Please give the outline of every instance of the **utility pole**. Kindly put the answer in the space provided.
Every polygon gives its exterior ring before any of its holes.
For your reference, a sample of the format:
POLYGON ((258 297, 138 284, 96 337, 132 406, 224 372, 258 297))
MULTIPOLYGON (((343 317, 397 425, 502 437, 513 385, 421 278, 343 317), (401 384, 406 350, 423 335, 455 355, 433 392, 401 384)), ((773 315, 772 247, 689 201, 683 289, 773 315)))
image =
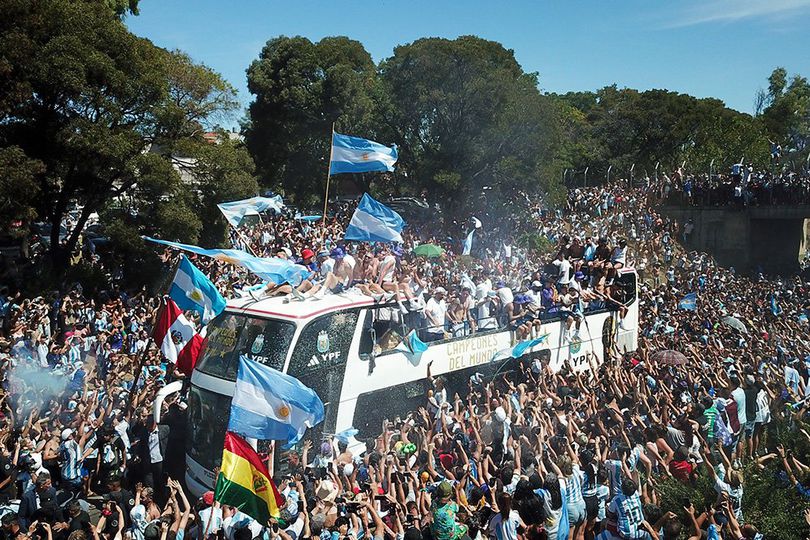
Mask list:
MULTIPOLYGON (((610 182, 610 173, 612 169, 612 165, 610 165, 607 170, 607 176, 606 183, 609 184, 610 182)), ((810 158, 808 161, 810 162, 810 158)))
POLYGON ((587 175, 589 168, 587 165, 584 171, 584 188, 587 188, 587 175))
POLYGON ((629 177, 630 175, 629 182, 631 189, 634 184, 634 180, 633 177, 634 173, 635 163, 633 163, 630 169, 629 177))

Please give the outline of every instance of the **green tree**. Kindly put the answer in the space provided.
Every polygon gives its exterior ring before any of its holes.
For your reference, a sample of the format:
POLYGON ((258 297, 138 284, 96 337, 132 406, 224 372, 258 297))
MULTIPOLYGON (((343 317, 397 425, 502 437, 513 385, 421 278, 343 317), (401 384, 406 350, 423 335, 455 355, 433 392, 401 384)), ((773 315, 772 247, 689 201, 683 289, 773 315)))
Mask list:
POLYGON ((207 144, 199 146, 193 153, 196 159, 192 173, 198 183, 197 188, 200 198, 197 206, 202 225, 199 241, 204 245, 221 245, 225 239, 228 225, 217 206, 221 202, 241 199, 257 195, 259 191, 254 162, 243 143, 228 139, 227 133, 219 133, 220 142, 216 144, 207 144))
POLYGON ((107 3, 114 12, 120 17, 122 17, 128 14, 135 15, 139 15, 138 3, 139 5, 139 0, 107 0, 107 3))
POLYGON ((556 97, 565 105, 578 111, 585 121, 569 111, 563 117, 568 119, 568 130, 564 145, 564 161, 571 167, 581 169, 589 165, 592 174, 597 173, 601 178, 608 167, 613 165, 613 177, 626 176, 634 163, 635 175, 652 174, 658 161, 664 170, 675 168, 687 161, 687 170, 707 171, 710 163, 715 160, 715 171, 736 162, 744 156, 746 160, 760 162, 767 157, 767 139, 761 122, 752 116, 727 108, 722 101, 712 98, 700 99, 684 94, 663 90, 638 91, 633 89, 620 89, 613 85, 592 93, 571 93, 556 97))
POLYGON ((770 136, 775 141, 780 143, 786 151, 797 153, 797 157, 804 158, 810 150, 810 84, 806 78, 796 74, 788 80, 788 73, 784 68, 780 67, 774 70, 768 79, 769 83, 767 95, 764 100, 764 109, 761 116, 770 136))
POLYGON ((35 178, 42 173, 44 168, 41 162, 28 158, 20 148, 16 147, 0 148, 0 233, 10 233, 14 235, 22 235, 31 221, 35 216, 35 211, 32 205, 39 189, 35 178))
POLYGON ((255 97, 249 108, 249 118, 245 125, 246 143, 255 161, 263 183, 280 189, 288 199, 310 204, 321 197, 327 171, 332 124, 337 130, 374 139, 372 116, 375 108, 374 98, 376 74, 373 61, 361 43, 344 37, 327 37, 316 43, 302 37, 278 37, 267 41, 257 60, 253 61, 247 70, 248 88, 255 97))
POLYGON ((423 191, 432 202, 438 202, 458 213, 514 202, 519 192, 539 193, 556 181, 556 175, 549 175, 543 168, 544 161, 550 158, 557 142, 554 118, 556 109, 550 99, 540 94, 536 74, 525 73, 514 57, 514 53, 498 43, 471 36, 466 36, 453 40, 430 38, 397 47, 392 57, 382 62, 379 68, 385 102, 380 106, 380 114, 387 137, 402 147, 396 175, 400 179, 406 175, 408 189, 423 191))
POLYGON ((126 198, 137 197, 134 187, 149 193, 156 222, 177 228, 177 236, 189 240, 199 229, 196 216, 183 216, 180 208, 193 208, 193 192, 170 174, 172 150, 182 141, 200 141, 205 124, 212 115, 234 108, 233 90, 208 68, 195 65, 185 55, 168 52, 129 32, 109 3, 90 0, 44 0, 40 2, 0 1, 0 10, 4 15, 0 32, 0 69, 9 76, 3 81, 0 103, 0 148, 19 147, 27 158, 42 165, 34 176, 37 185, 32 202, 39 218, 51 222, 51 261, 58 272, 64 269, 90 215, 113 204, 122 206, 126 198), (59 242, 59 229, 72 207, 78 210, 77 220, 63 245, 59 242))

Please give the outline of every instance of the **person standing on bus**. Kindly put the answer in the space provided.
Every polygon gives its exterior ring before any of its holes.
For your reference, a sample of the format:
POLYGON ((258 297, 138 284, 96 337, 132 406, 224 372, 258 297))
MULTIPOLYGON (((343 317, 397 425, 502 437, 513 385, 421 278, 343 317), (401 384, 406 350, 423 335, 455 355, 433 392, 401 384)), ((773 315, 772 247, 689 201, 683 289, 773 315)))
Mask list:
POLYGON ((434 291, 432 297, 427 301, 424 312, 427 319, 427 326, 425 332, 425 342, 437 341, 445 338, 445 325, 447 310, 447 306, 444 299, 447 292, 443 287, 437 287, 434 291))

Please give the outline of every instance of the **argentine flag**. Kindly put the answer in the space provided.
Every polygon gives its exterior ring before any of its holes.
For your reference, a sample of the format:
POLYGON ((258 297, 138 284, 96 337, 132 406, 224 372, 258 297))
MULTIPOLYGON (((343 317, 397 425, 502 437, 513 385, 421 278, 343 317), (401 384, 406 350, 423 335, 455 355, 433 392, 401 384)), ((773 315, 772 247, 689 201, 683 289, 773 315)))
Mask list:
POLYGON ((206 256, 211 257, 217 260, 245 267, 249 271, 267 281, 277 284, 287 283, 296 286, 311 273, 306 267, 293 263, 288 260, 275 257, 271 258, 265 258, 257 257, 241 250, 235 249, 207 249, 192 245, 169 241, 143 236, 144 240, 206 256))
POLYGON ((406 224, 399 214, 377 201, 367 194, 364 194, 345 232, 345 240, 349 240, 369 242, 403 242, 401 232, 406 224))
POLYGON ((247 199, 235 201, 219 203, 217 205, 227 221, 234 227, 238 227, 247 215, 258 215, 262 212, 270 210, 277 214, 281 213, 284 207, 284 204, 281 196, 277 195, 273 197, 254 197, 247 199))
POLYGON ((324 407, 322 401, 313 390, 305 386, 296 378, 242 356, 240 362, 231 407, 228 430, 247 437, 265 440, 289 441, 288 447, 299 441, 308 428, 313 427, 324 420, 324 407))
POLYGON ((331 157, 329 174, 350 173, 358 173, 378 171, 393 171, 398 157, 396 145, 389 147, 373 141, 356 137, 340 134, 333 132, 332 137, 331 157))
POLYGON ((686 295, 679 301, 678 305, 679 309, 689 310, 696 311, 697 293, 693 292, 686 295))
POLYGON ((181 260, 169 291, 170 298, 183 310, 193 310, 200 313, 203 324, 206 324, 224 310, 227 303, 211 281, 184 256, 181 256, 181 260))

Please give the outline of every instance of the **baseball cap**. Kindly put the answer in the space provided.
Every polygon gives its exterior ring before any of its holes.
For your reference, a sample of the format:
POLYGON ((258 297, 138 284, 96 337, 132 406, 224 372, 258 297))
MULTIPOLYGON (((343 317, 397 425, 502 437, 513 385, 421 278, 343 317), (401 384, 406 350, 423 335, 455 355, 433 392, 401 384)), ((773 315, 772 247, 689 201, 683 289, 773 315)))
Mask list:
POLYGON ((447 293, 446 289, 440 286, 441 287, 437 287, 434 291, 434 294, 445 294, 447 293))
POLYGON ((73 430, 69 428, 65 428, 61 433, 61 439, 64 441, 68 440, 73 434, 73 430))
POLYGON ((344 250, 340 247, 336 247, 331 250, 330 255, 335 259, 340 259, 344 258, 345 254, 344 250))
POLYGON ((576 280, 582 280, 585 278, 585 274, 583 272, 579 271, 577 271, 574 276, 576 280))
POLYGON ((311 249, 303 249, 301 253, 301 257, 304 259, 313 258, 315 254, 314 253, 311 249))
POLYGON ((532 288, 542 288, 542 284, 540 281, 536 280, 531 283, 532 288))

